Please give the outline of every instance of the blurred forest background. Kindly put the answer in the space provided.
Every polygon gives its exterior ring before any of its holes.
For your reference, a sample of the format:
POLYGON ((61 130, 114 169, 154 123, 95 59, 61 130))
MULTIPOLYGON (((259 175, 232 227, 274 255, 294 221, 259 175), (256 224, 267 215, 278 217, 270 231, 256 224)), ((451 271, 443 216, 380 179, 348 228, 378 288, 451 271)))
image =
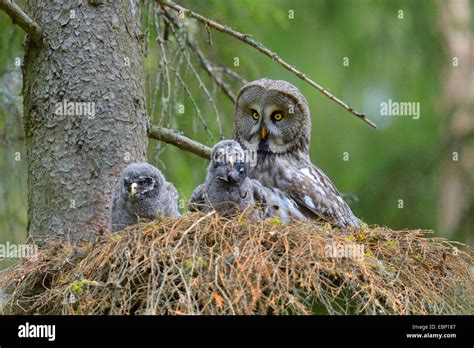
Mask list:
MULTIPOLYGON (((230 67, 248 81, 264 77, 287 80, 299 87, 309 102, 312 115, 311 159, 332 178, 340 191, 358 197, 350 206, 356 214, 369 224, 385 225, 397 229, 409 228, 434 229, 435 235, 474 244, 474 141, 472 25, 473 2, 465 1, 290 0, 201 0, 179 2, 184 6, 252 36, 337 96, 366 114, 379 128, 374 130, 264 55, 228 35, 212 31, 210 46, 206 28, 190 18, 182 21, 209 60, 218 65, 230 67), (420 102, 420 118, 380 115, 380 104, 389 100, 420 102), (349 153, 349 161, 344 160, 344 152, 349 153), (343 64, 346 56, 349 64, 343 64)), ((223 137, 232 137, 233 103, 219 89, 202 69, 194 51, 188 48, 185 55, 171 33, 157 40, 157 33, 169 30, 163 21, 155 21, 156 10, 154 2, 145 2, 143 9, 143 29, 147 51, 144 60, 147 83, 148 108, 152 123, 182 131, 187 136, 210 146, 221 138, 216 113, 189 64, 193 66, 207 88, 218 109, 223 137), (176 72, 162 68, 165 56, 176 72)), ((17 64, 23 56, 23 31, 4 14, 0 14, 0 242, 21 243, 26 240, 27 168, 22 125, 21 69, 17 64)), ((149 158, 179 190, 185 200, 205 176, 207 160, 150 138, 149 158)), ((226 76, 230 89, 236 94, 243 82, 226 76)))

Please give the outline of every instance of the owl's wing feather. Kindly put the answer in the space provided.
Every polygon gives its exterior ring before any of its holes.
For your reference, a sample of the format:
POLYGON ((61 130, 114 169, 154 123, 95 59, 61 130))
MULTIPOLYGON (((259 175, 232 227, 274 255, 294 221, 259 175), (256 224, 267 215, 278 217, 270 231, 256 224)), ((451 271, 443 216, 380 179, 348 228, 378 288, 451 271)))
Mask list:
POLYGON ((206 183, 203 183, 198 186, 193 192, 190 198, 188 208, 189 211, 200 211, 205 207, 206 203, 206 183))
POLYGON ((278 188, 271 188, 264 186, 258 181, 252 178, 251 181, 254 200, 260 207, 263 211, 263 217, 266 218, 277 216, 284 222, 289 222, 291 218, 299 220, 305 220, 306 218, 301 212, 297 204, 295 204, 294 200, 278 188))
POLYGON ((251 189, 253 196, 255 202, 259 204, 267 204, 266 196, 265 193, 265 189, 263 185, 261 183, 254 179, 248 179, 251 189))
POLYGON ((360 226, 360 221, 351 211, 332 182, 320 169, 313 164, 309 163, 308 165, 297 170, 291 170, 291 182, 287 183, 286 191, 297 203, 305 212, 320 220, 326 221, 338 227, 344 228, 348 226, 360 226))
POLYGON ((177 190, 174 185, 169 182, 166 182, 166 187, 163 191, 162 195, 164 200, 164 205, 166 214, 164 215, 171 216, 179 216, 182 214, 179 212, 178 203, 179 195, 177 190), (166 191, 166 195, 164 194, 166 191))

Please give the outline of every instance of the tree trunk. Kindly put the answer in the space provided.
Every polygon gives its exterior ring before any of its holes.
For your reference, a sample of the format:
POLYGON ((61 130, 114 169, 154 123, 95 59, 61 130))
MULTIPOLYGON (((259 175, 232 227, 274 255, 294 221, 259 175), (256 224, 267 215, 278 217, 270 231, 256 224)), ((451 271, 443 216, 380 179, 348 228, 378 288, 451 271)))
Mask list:
POLYGON ((452 238, 472 239, 472 225, 474 221, 474 200, 473 196, 474 180, 474 119, 472 115, 474 92, 472 80, 473 76, 473 63, 472 48, 474 42, 470 26, 472 6, 468 0, 438 2, 440 17, 440 30, 444 34, 447 44, 449 61, 447 62, 443 81, 443 91, 440 100, 440 106, 447 117, 441 121, 441 133, 440 140, 442 144, 446 144, 446 150, 442 158, 440 172, 440 187, 438 203, 438 230, 452 238))
POLYGON ((87 1, 30 1, 28 12, 39 25, 46 39, 42 47, 38 48, 31 42, 26 43, 23 73, 24 119, 28 164, 28 234, 41 243, 46 238, 55 237, 65 239, 75 243, 94 240, 97 234, 108 229, 113 187, 125 165, 146 160, 148 118, 146 114, 145 97, 143 84, 142 45, 140 26, 140 7, 137 1, 112 1, 91 0, 87 1))

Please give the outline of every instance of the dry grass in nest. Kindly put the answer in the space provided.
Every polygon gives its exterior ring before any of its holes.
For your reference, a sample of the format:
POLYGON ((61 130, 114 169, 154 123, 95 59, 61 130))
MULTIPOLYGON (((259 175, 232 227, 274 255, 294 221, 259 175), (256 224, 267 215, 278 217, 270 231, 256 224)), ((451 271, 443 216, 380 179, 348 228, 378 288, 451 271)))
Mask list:
POLYGON ((8 302, 3 309, 4 314, 321 314, 473 314, 473 255, 470 247, 440 238, 426 238, 430 231, 414 230, 395 231, 380 227, 364 227, 350 233, 308 222, 281 224, 278 219, 250 223, 245 215, 233 220, 224 219, 213 213, 205 214, 195 213, 176 218, 134 226, 123 231, 102 237, 96 244, 80 248, 53 243, 42 251, 36 261, 26 260, 4 271, 0 279, 0 287, 10 292, 8 302), (363 258, 336 258, 328 254, 328 248, 363 244, 363 258))

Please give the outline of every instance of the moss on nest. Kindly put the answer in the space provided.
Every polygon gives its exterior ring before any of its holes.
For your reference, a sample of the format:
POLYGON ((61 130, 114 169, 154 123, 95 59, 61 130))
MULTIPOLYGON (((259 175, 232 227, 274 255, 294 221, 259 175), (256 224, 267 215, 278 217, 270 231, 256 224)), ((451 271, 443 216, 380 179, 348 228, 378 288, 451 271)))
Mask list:
POLYGON ((0 287, 9 291, 8 300, 2 310, 4 314, 322 314, 473 314, 473 263, 472 248, 440 238, 428 238, 431 231, 415 230, 395 231, 380 227, 365 227, 349 232, 310 222, 283 224, 277 219, 251 223, 245 214, 235 219, 229 220, 212 213, 207 214, 195 213, 172 219, 133 226, 123 231, 102 237, 93 245, 78 247, 53 243, 41 250, 37 260, 25 260, 1 273, 0 287))

